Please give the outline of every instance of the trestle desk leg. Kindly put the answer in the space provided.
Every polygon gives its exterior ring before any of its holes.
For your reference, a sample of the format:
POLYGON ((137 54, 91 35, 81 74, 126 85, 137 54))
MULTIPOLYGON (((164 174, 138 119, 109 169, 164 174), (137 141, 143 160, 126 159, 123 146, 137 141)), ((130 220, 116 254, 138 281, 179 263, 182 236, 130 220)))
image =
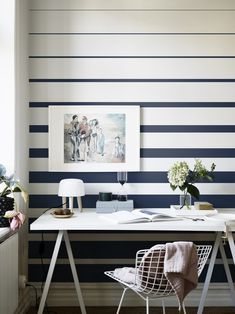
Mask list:
POLYGON ((50 264, 47 276, 44 287, 40 302, 39 308, 38 310, 38 314, 42 314, 44 309, 45 304, 49 288, 54 270, 60 247, 63 236, 63 231, 60 230, 58 233, 54 249, 50 264))
POLYGON ((207 273, 203 288, 199 306, 197 313, 198 314, 202 314, 203 312, 205 302, 209 286, 213 270, 217 254, 219 246, 221 239, 222 234, 221 232, 217 232, 217 233, 213 248, 207 273))
POLYGON ((230 289, 231 296, 234 306, 235 304, 235 294, 233 281, 229 267, 229 266, 225 252, 222 241, 220 243, 220 251, 224 267, 227 279, 230 289))
POLYGON ((68 235, 67 231, 63 231, 64 235, 64 238, 67 251, 70 264, 73 277, 77 294, 78 299, 81 311, 82 314, 86 314, 86 311, 82 295, 79 282, 77 273, 73 256, 71 246, 68 235))
POLYGON ((235 264, 235 246, 233 237, 232 232, 229 232, 227 233, 229 245, 233 260, 234 266, 235 264))

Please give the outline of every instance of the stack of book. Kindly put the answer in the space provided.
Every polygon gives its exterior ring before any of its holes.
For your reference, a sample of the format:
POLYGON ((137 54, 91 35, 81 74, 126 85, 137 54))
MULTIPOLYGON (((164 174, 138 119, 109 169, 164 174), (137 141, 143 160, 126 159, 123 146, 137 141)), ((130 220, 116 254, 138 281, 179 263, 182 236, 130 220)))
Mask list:
POLYGON ((96 203, 96 212, 99 213, 111 213, 122 210, 128 211, 132 211, 134 207, 133 200, 121 201, 114 200, 110 201, 99 201, 99 199, 96 203))

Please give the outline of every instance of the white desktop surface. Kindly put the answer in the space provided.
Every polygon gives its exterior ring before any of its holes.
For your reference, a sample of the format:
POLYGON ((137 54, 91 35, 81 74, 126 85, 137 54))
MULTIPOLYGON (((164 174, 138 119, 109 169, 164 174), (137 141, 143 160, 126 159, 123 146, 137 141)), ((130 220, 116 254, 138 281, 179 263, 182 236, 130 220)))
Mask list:
POLYGON ((221 235, 225 234, 228 240, 235 265, 235 246, 232 231, 235 231, 235 209, 220 209, 219 213, 210 217, 206 217, 204 221, 199 220, 195 221, 191 219, 187 219, 176 221, 163 221, 120 224, 113 223, 101 218, 101 214, 96 213, 95 209, 85 209, 81 213, 76 210, 74 215, 69 218, 56 218, 51 215, 52 210, 45 212, 30 225, 30 230, 51 231, 58 231, 58 233, 45 284, 39 307, 38 314, 42 314, 43 312, 53 273, 62 239, 64 238, 76 289, 80 307, 82 314, 86 314, 86 311, 77 274, 71 247, 67 231, 75 230, 80 231, 156 231, 200 232, 215 232, 215 239, 211 256, 197 314, 202 314, 209 285, 218 250, 220 250, 234 305, 235 305, 235 293, 234 286, 228 263, 223 246, 224 239, 221 235))
POLYGON ((48 211, 42 215, 31 224, 30 227, 31 230, 68 230, 66 231, 74 230, 105 231, 103 230, 118 231, 173 231, 212 232, 225 231, 225 224, 223 219, 219 219, 215 216, 206 218, 206 221, 194 221, 187 219, 176 221, 164 221, 140 223, 117 224, 103 220, 100 216, 106 214, 97 214, 94 209, 85 209, 81 213, 76 210, 74 215, 69 218, 57 218, 53 217, 50 213, 52 211, 48 211))

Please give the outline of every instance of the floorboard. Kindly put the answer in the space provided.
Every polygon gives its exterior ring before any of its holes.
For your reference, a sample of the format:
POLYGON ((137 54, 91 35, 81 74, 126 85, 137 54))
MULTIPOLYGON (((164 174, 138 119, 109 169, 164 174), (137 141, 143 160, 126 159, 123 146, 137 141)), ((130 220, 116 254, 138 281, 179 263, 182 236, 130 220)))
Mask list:
MULTIPOLYGON (((81 314, 79 307, 48 307, 50 308, 45 308, 44 313, 47 314, 81 314)), ((208 307, 204 309, 203 314, 235 314, 235 308, 229 307, 208 307)), ((115 314, 118 307, 86 307, 87 314, 115 314)), ((123 307, 120 312, 120 314, 145 314, 145 307, 123 307)), ((162 309, 158 307, 151 307, 150 310, 150 314, 162 314, 162 309)), ((167 314, 178 314, 178 308, 169 308, 165 309, 167 314)), ((191 308, 187 307, 187 314, 196 314, 197 310, 196 308, 191 308)), ((27 314, 37 314, 37 309, 32 307, 27 314)))

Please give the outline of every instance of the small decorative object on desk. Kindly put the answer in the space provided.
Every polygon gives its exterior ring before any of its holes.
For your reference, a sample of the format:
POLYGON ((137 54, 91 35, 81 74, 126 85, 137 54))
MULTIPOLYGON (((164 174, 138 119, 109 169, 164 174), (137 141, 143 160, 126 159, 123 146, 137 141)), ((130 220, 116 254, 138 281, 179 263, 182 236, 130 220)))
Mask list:
POLYGON ((67 208, 62 208, 64 209, 56 209, 52 211, 54 212, 50 213, 56 218, 69 218, 74 214, 71 210, 67 208))
POLYGON ((104 201, 102 202, 112 201, 112 192, 99 192, 99 201, 104 201))
POLYGON ((127 173, 128 172, 117 172, 117 180, 121 185, 121 187, 119 191, 118 190, 117 199, 119 201, 127 201, 128 199, 127 193, 125 189, 124 185, 127 181, 128 176, 127 173))
POLYGON ((19 229, 25 220, 25 215, 18 210, 14 197, 14 193, 20 192, 23 199, 27 204, 28 200, 28 194, 19 183, 19 180, 14 179, 14 174, 7 176, 6 173, 6 168, 0 163, 0 227, 10 227, 12 230, 19 229))
POLYGON ((172 166, 168 172, 168 180, 173 191, 178 188, 184 193, 180 197, 180 209, 184 207, 190 209, 191 207, 191 195, 197 199, 200 197, 200 193, 198 189, 194 184, 198 182, 213 181, 213 172, 216 166, 213 162, 209 171, 206 168, 199 159, 195 159, 195 164, 193 170, 190 170, 188 165, 185 161, 177 162, 172 166))
POLYGON ((194 202, 194 208, 197 210, 214 210, 213 204, 212 204, 208 202, 194 202))

